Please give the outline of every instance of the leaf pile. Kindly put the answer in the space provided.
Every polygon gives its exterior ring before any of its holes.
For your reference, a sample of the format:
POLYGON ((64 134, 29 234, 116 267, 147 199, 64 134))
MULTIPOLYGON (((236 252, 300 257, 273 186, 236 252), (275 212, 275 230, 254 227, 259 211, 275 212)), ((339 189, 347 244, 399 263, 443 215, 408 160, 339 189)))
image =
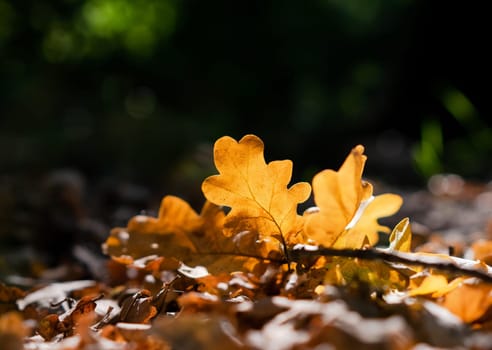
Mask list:
POLYGON ((465 258, 422 249, 412 239, 411 220, 405 216, 393 229, 382 225, 378 220, 395 214, 402 206, 402 197, 391 193, 374 195, 373 186, 362 178, 366 158, 363 145, 355 146, 338 170, 324 170, 315 175, 311 184, 302 182, 290 185, 293 167, 291 160, 265 162, 263 142, 256 135, 247 135, 238 141, 226 135, 215 142, 214 159, 218 174, 205 178, 201 187, 206 200, 200 212, 196 212, 185 200, 170 195, 163 198, 157 217, 138 215, 130 219, 127 226, 112 229, 102 248, 108 256, 106 276, 102 281, 82 280, 49 284, 27 291, 0 283, 0 343, 10 349, 234 349, 396 349, 449 348, 492 349, 492 268, 486 264, 492 260, 492 241, 475 242, 465 258), (298 206, 311 198, 315 205, 301 213, 298 206), (387 234, 387 247, 378 245, 381 237, 387 234))

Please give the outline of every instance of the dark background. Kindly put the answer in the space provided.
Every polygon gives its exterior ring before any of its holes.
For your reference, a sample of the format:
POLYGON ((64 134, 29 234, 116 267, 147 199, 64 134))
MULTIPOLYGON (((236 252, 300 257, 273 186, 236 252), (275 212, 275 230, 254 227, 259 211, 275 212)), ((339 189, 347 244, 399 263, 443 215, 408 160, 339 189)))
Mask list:
POLYGON ((489 90, 488 17, 482 2, 398 1, 224 1, 118 0, 0 1, 0 163, 4 172, 36 173, 59 167, 74 167, 89 176, 114 175, 162 183, 192 160, 187 159, 225 134, 238 138, 247 133, 255 133, 265 141, 268 159, 291 158, 295 161, 296 176, 309 180, 313 172, 329 167, 337 167, 351 148, 358 143, 366 145, 368 157, 367 172, 395 183, 419 184, 433 172, 447 171, 478 178, 489 178, 492 167, 485 157, 491 151, 489 90))
POLYGON ((200 204, 200 182, 214 172, 211 149, 214 141, 225 134, 237 139, 250 132, 265 140, 267 160, 291 158, 294 162, 294 180, 310 181, 313 174, 325 168, 338 168, 352 147, 360 143, 365 145, 368 158, 365 175, 395 186, 423 186, 430 175, 441 172, 457 173, 471 180, 488 181, 492 174, 492 138, 489 78, 490 74, 490 15, 483 2, 387 0, 367 1, 346 0, 280 1, 102 0, 15 1, 0 0, 0 178, 2 221, 3 234, 21 241, 43 232, 74 232, 74 221, 80 231, 80 218, 97 216, 106 220, 99 241, 113 224, 122 224, 141 209, 155 210, 163 194, 175 194, 200 204))

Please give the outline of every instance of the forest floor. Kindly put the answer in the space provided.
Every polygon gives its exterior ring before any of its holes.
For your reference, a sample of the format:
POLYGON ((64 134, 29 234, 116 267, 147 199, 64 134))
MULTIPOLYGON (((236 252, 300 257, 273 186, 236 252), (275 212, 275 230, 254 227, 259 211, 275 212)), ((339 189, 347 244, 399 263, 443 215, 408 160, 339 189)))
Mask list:
MULTIPOLYGON (((292 271, 277 265, 275 270, 263 267, 262 273, 202 274, 195 269, 184 270, 158 255, 129 261, 113 260, 100 249, 113 227, 125 227, 132 216, 142 213, 153 217, 157 216, 161 195, 142 185, 106 180, 90 186, 81 174, 74 171, 59 170, 37 181, 4 177, 0 183, 0 349, 350 349, 492 349, 492 279, 470 277, 464 268, 460 271, 440 271, 439 265, 403 266, 392 265, 386 274, 411 269, 416 275, 407 280, 404 288, 388 287, 386 277, 369 281, 359 276, 350 280, 345 276, 336 283, 326 276, 319 278, 318 272, 292 271), (445 276, 445 282, 431 281, 434 285, 426 293, 423 281, 430 276, 445 276), (452 289, 455 282, 465 287, 452 289)), ((405 189, 374 182, 374 194, 389 192, 399 194, 404 200, 398 213, 379 221, 392 227, 408 216, 412 232, 411 251, 451 256, 470 261, 492 262, 492 187, 485 183, 472 183, 454 175, 439 175, 432 178, 427 189, 405 189)), ((356 268, 383 269, 384 259, 377 257, 359 264, 356 268)), ((381 235, 380 247, 388 246, 388 235, 381 235)), ((365 260, 362 256, 345 258, 353 262, 365 260)), ((190 197, 189 203, 196 206, 200 199, 190 197)), ((343 258, 327 257, 329 264, 343 258)))

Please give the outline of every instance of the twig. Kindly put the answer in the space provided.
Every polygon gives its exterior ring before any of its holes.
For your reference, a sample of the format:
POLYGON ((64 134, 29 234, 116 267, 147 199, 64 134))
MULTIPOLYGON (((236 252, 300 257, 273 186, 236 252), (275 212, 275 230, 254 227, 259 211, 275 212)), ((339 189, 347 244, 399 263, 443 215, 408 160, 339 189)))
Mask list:
POLYGON ((479 278, 488 282, 492 282, 492 267, 480 262, 451 256, 444 256, 436 254, 411 253, 395 251, 391 251, 377 248, 361 249, 356 250, 350 249, 336 249, 321 247, 299 245, 290 251, 290 256, 294 261, 298 261, 304 257, 330 256, 349 257, 367 260, 382 260, 387 262, 400 263, 411 265, 418 265, 470 276, 479 278))

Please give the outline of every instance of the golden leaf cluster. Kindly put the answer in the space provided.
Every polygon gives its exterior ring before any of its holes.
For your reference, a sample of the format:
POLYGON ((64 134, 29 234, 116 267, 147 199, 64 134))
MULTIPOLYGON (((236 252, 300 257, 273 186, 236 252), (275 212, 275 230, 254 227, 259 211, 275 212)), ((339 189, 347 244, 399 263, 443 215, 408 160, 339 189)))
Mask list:
MULTIPOLYGON (((375 247, 381 234, 389 234, 387 252, 400 252, 428 258, 425 253, 411 253, 412 234, 409 218, 403 218, 393 229, 379 224, 378 219, 396 214, 402 204, 402 197, 390 193, 374 195, 372 185, 362 177, 367 158, 362 144, 354 147, 338 170, 327 169, 315 174, 311 183, 301 182, 290 185, 293 167, 291 160, 265 161, 263 141, 255 135, 246 135, 238 141, 228 136, 218 139, 214 146, 214 160, 218 173, 205 179, 201 185, 206 201, 200 213, 195 212, 185 200, 172 196, 163 197, 158 218, 139 215, 132 218, 126 228, 114 228, 104 245, 104 250, 120 263, 131 264, 137 259, 154 254, 175 261, 175 266, 204 267, 204 275, 243 272, 263 272, 270 266, 286 266, 285 272, 295 265, 299 274, 305 273, 310 279, 309 288, 319 293, 319 287, 329 284, 346 285, 354 282, 365 283, 384 290, 388 295, 395 291, 405 291, 405 297, 423 297, 433 299, 468 322, 476 320, 488 309, 466 307, 461 297, 463 293, 474 295, 481 305, 488 305, 492 303, 487 293, 492 290, 488 284, 468 281, 463 277, 455 277, 413 264, 401 265, 355 258, 320 256, 314 259, 291 260, 291 252, 296 248, 316 250, 321 247, 342 250, 357 250, 375 247), (299 213, 299 205, 311 198, 315 205, 299 213)), ((455 263, 446 256, 432 255, 431 259, 439 259, 444 265, 455 263)))
MULTIPOLYGON (((290 160, 265 162, 263 141, 255 135, 246 135, 239 141, 227 136, 217 139, 214 148, 214 162, 219 173, 203 180, 202 191, 207 200, 200 214, 196 213, 185 201, 173 196, 164 197, 157 218, 139 215, 131 219, 126 228, 114 228, 104 246, 107 253, 113 256, 129 256, 136 259, 152 253, 174 258, 185 263, 203 263, 210 255, 230 254, 229 259, 240 255, 265 259, 283 259, 288 262, 288 250, 298 243, 340 248, 360 248, 365 244, 375 246, 380 232, 390 233, 390 229, 377 223, 379 218, 394 214, 402 204, 402 198, 395 194, 373 195, 372 185, 361 179, 366 158, 363 146, 358 145, 354 148, 338 171, 324 170, 314 176, 312 183, 300 182, 290 186, 293 165, 290 160), (298 212, 298 206, 310 198, 312 188, 316 207, 307 209, 302 215, 298 212), (224 207, 230 209, 226 215, 224 207)), ((229 268, 238 268, 237 264, 228 264, 229 268)))

